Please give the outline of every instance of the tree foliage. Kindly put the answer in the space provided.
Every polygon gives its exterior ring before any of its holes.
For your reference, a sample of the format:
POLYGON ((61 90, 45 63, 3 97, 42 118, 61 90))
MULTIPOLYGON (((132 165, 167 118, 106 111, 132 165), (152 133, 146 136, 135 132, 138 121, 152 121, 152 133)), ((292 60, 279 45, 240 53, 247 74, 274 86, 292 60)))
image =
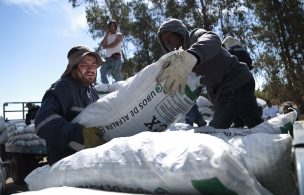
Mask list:
MULTIPOLYGON (((152 0, 148 1, 136 0, 131 1, 127 0, 69 0, 73 7, 82 6, 86 7, 87 19, 91 34, 94 39, 100 39, 104 36, 106 29, 106 25, 109 19, 116 19, 119 23, 120 30, 124 35, 123 58, 124 61, 123 68, 124 77, 126 78, 133 75, 147 65, 155 61, 163 54, 157 39, 157 30, 161 23, 165 18, 170 17, 181 19, 186 25, 189 30, 198 27, 213 31, 222 37, 229 35, 233 36, 240 40, 243 45, 249 49, 254 60, 255 69, 254 74, 265 79, 265 84, 262 90, 256 94, 265 99, 272 99, 274 103, 279 103, 289 100, 293 101, 298 105, 302 112, 304 112, 304 61, 303 57, 304 47, 304 6, 303 0, 260 0, 256 1, 252 0, 245 0, 241 1, 235 0, 152 0)), ((95 50, 103 51, 103 49, 98 45, 95 50)))

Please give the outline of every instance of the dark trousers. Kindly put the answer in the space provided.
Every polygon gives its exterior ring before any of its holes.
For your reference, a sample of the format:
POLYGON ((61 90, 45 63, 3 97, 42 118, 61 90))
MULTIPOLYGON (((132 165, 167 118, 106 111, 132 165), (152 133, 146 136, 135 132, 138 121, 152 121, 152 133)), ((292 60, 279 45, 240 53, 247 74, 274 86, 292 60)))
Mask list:
POLYGON ((204 120, 202 115, 200 113, 198 109, 198 106, 195 104, 186 115, 185 120, 187 125, 188 124, 193 126, 194 122, 195 123, 199 126, 197 127, 205 126, 207 124, 205 120, 204 120))
POLYGON ((261 117, 261 111, 257 103, 256 98, 254 93, 255 87, 255 82, 252 78, 252 80, 240 88, 230 92, 221 94, 218 99, 214 103, 214 115, 212 120, 210 121, 209 125, 215 128, 223 129, 230 128, 233 122, 240 122, 250 128, 254 127, 259 124, 263 122, 263 120, 261 117))

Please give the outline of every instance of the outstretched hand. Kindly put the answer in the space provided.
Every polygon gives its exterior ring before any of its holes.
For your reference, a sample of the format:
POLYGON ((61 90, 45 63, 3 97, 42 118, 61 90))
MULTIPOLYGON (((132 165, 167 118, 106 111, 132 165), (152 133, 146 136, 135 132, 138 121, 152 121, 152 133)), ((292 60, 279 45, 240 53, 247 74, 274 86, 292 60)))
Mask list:
POLYGON ((190 53, 186 51, 176 51, 176 54, 171 55, 161 60, 162 65, 162 68, 159 73, 156 79, 158 83, 165 81, 164 86, 164 93, 168 94, 168 92, 172 95, 176 94, 177 90, 179 90, 179 93, 183 95, 185 91, 185 87, 187 82, 187 75, 191 72, 197 61, 196 57, 190 53))

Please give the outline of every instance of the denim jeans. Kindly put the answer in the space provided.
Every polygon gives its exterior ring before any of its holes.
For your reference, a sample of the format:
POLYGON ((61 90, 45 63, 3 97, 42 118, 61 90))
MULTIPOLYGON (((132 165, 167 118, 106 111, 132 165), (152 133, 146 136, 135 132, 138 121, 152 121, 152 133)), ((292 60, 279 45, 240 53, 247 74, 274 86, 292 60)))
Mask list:
POLYGON ((102 65, 100 69, 101 81, 103 83, 109 83, 107 76, 107 74, 109 74, 110 73, 115 81, 120 81, 122 78, 121 73, 122 63, 121 58, 118 58, 106 57, 106 62, 102 65))

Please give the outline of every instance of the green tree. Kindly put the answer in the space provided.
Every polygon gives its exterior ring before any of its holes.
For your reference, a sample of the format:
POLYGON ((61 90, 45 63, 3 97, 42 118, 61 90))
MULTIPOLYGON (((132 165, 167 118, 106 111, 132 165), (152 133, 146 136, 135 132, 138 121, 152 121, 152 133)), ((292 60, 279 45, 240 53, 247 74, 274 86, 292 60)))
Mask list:
POLYGON ((253 31, 256 36, 254 37, 260 47, 264 50, 258 54, 257 60, 257 64, 260 70, 262 70, 268 80, 264 89, 268 92, 270 98, 274 99, 278 102, 290 100, 294 101, 299 107, 302 113, 304 112, 304 103, 302 98, 304 94, 304 90, 303 86, 304 80, 304 54, 303 56, 304 48, 304 36, 302 32, 304 32, 304 18, 303 1, 291 0, 284 1, 274 0, 268 1, 249 1, 253 6, 256 16, 258 19, 258 23, 253 24, 253 31))
MULTIPOLYGON (((173 17, 181 19, 186 25, 189 31, 196 27, 200 27, 217 32, 222 37, 229 35, 233 36, 239 39, 244 46, 250 49, 254 62, 255 67, 254 74, 265 79, 265 85, 260 93, 264 99, 271 99, 277 103, 289 100, 294 101, 304 113, 304 102, 302 97, 304 96, 304 89, 302 85, 304 77, 304 64, 303 59, 304 43, 302 31, 304 33, 304 17, 303 0, 288 0, 284 1, 276 0, 258 0, 260 1, 248 0, 241 1, 235 0, 178 0, 154 0, 146 1, 136 0, 132 1, 122 0, 69 0, 73 6, 82 6, 86 7, 87 19, 92 37, 96 39, 101 39, 105 32, 107 22, 110 18, 114 18, 119 22, 120 30, 124 36, 123 59, 124 59, 123 72, 126 78, 133 75, 147 65, 155 61, 163 54, 157 39, 157 31, 159 26, 164 19, 168 17, 173 17)), ((96 50, 101 50, 101 46, 97 46, 96 50)))

